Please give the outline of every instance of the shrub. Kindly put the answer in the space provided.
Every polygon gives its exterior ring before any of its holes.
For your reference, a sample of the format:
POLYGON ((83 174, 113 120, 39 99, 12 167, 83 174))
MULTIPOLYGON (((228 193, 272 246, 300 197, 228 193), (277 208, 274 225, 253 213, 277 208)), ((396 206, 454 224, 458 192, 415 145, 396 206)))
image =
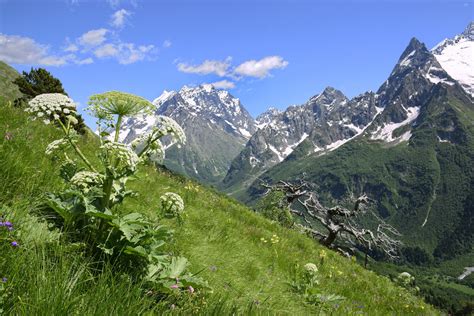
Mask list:
POLYGON ((272 190, 267 194, 258 202, 256 207, 256 211, 261 214, 265 217, 271 220, 275 221, 279 223, 283 226, 288 228, 294 226, 294 221, 288 207, 282 204, 281 202, 285 195, 283 192, 276 190, 272 190))

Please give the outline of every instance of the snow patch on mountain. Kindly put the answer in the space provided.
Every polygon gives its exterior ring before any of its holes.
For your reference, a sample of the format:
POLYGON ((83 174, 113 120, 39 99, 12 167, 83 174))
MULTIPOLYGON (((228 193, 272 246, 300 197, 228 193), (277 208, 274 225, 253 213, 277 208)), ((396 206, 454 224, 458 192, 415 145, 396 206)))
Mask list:
POLYGON ((299 141, 298 141, 292 145, 288 146, 287 148, 282 151, 282 155, 285 157, 286 157, 292 153, 295 148, 309 136, 307 133, 304 133, 299 141))
POLYGON ((474 97, 474 22, 471 22, 463 33, 451 39, 446 39, 433 48, 432 52, 445 71, 454 79, 459 82, 464 89, 474 97))
POLYGON ((268 148, 274 153, 277 155, 279 162, 283 161, 284 160, 284 156, 282 156, 280 152, 273 146, 270 144, 268 144, 268 148))
POLYGON ((412 51, 400 62, 400 66, 404 67, 408 67, 411 63, 411 57, 413 57, 416 51, 414 50, 412 51))
POLYGON ((170 99, 171 98, 178 92, 174 91, 170 91, 164 90, 163 92, 158 98, 154 99, 152 103, 156 105, 157 106, 159 106, 170 99))
MULTIPOLYGON (((382 140, 386 142, 392 142, 397 139, 393 137, 393 132, 397 129, 401 127, 411 123, 416 120, 420 112, 420 107, 408 107, 406 111, 407 118, 401 122, 397 123, 389 123, 378 127, 376 131, 369 137, 373 140, 382 140)), ((404 135, 401 136, 405 138, 408 137, 409 140, 409 135, 404 135)))

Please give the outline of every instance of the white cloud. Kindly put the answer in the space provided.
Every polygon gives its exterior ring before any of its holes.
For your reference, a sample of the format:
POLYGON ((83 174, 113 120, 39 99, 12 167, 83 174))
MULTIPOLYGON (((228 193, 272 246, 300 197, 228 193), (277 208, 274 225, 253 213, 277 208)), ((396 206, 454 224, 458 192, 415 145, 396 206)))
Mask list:
POLYGON ((123 9, 116 11, 111 17, 111 25, 116 28, 122 28, 124 25, 127 19, 131 14, 131 12, 124 9, 123 9))
MULTIPOLYGON (((227 57, 224 61, 214 60, 206 60, 202 63, 197 65, 193 65, 183 62, 177 63, 177 69, 182 72, 203 75, 214 74, 220 77, 227 77, 235 80, 239 80, 244 77, 264 78, 270 76, 273 69, 283 69, 288 65, 288 61, 279 56, 268 56, 258 60, 248 60, 235 67, 231 66, 232 57, 227 57)), ((225 80, 214 83, 220 85, 224 88, 234 88, 236 83, 225 80)), ((179 62, 176 59, 174 63, 179 62)))
POLYGON ((127 3, 134 7, 137 7, 138 5, 138 0, 127 0, 129 1, 123 0, 106 0, 109 5, 113 8, 117 8, 121 3, 127 3))
POLYGON ((76 60, 75 63, 79 65, 82 65, 91 64, 95 61, 93 59, 89 57, 90 58, 86 58, 81 60, 76 60))
POLYGON ((151 59, 152 55, 155 50, 154 45, 142 45, 135 49, 135 44, 131 43, 120 43, 120 54, 118 60, 120 64, 129 64, 133 63, 147 59, 151 59))
POLYGON ((43 45, 36 42, 31 38, 19 36, 0 34, 0 60, 4 61, 8 63, 51 66, 61 66, 67 64, 67 57, 64 57, 49 55, 49 48, 47 45, 43 45))
POLYGON ((172 46, 172 42, 169 40, 165 40, 162 45, 164 48, 168 48, 172 46))
POLYGON ((116 56, 119 52, 119 50, 112 44, 106 44, 102 46, 101 46, 94 51, 94 55, 99 58, 109 57, 116 56))
POLYGON ((235 83, 227 80, 223 80, 211 83, 209 83, 217 89, 231 89, 235 88, 235 83))
POLYGON ((264 78, 270 75, 270 71, 273 69, 281 69, 285 68, 289 63, 279 56, 269 56, 258 60, 250 60, 245 62, 241 64, 235 68, 234 73, 242 76, 246 76, 260 78, 264 78))
POLYGON ((118 6, 120 2, 120 0, 106 0, 109 4, 110 6, 114 8, 118 6))
POLYGON ((78 40, 78 41, 81 45, 88 46, 97 46, 103 43, 106 39, 106 35, 108 31, 107 29, 102 28, 100 29, 91 30, 83 34, 78 40))
POLYGON ((74 44, 71 43, 67 45, 64 49, 65 52, 75 52, 79 50, 78 46, 75 44, 74 44))
POLYGON ((132 43, 127 43, 119 42, 115 44, 109 43, 99 47, 94 52, 95 56, 99 58, 104 58, 113 57, 117 59, 120 64, 130 64, 147 59, 152 59, 154 54, 156 50, 154 45, 143 45, 136 47, 136 45, 132 43))
POLYGON ((231 57, 227 57, 225 61, 211 60, 205 60, 202 64, 196 65, 191 65, 184 63, 178 63, 177 67, 179 71, 187 73, 194 73, 202 75, 210 74, 212 73, 222 77, 227 75, 227 71, 230 66, 231 57))

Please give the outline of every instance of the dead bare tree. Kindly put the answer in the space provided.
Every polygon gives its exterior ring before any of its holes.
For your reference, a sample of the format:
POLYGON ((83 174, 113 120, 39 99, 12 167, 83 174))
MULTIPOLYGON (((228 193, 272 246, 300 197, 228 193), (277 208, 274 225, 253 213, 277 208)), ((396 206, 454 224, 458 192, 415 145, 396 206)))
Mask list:
POLYGON ((323 245, 330 248, 335 248, 346 255, 348 253, 334 245, 336 238, 340 238, 352 245, 362 244, 367 250, 371 251, 375 249, 380 250, 390 259, 394 259, 398 257, 398 253, 401 243, 398 239, 401 235, 394 227, 388 224, 372 210, 364 206, 372 202, 365 194, 356 199, 353 208, 349 209, 339 206, 328 208, 321 204, 315 190, 315 185, 302 179, 292 182, 284 181, 280 181, 273 185, 262 184, 269 190, 277 190, 283 192, 285 195, 282 202, 283 206, 288 207, 291 212, 302 219, 306 223, 305 228, 309 233, 323 245), (364 227, 361 223, 361 218, 370 216, 371 226, 377 228, 371 229, 364 227), (328 232, 322 232, 314 228, 314 221, 320 223, 328 232))

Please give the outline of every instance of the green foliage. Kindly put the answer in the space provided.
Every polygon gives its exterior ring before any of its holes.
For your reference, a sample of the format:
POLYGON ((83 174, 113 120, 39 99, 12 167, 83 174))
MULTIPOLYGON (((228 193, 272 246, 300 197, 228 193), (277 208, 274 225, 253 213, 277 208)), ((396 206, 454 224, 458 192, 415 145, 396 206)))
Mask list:
POLYGON ((22 95, 18 88, 19 87, 12 82, 20 76, 20 75, 16 70, 0 60, 0 103, 6 103, 11 102, 12 104, 14 100, 21 97, 22 95))
POLYGON ((295 292, 303 296, 307 304, 317 306, 319 315, 322 311, 331 313, 334 309, 334 304, 345 299, 343 296, 332 294, 324 294, 320 293, 318 271, 318 269, 316 265, 312 263, 306 263, 302 269, 298 266, 295 267, 294 278, 290 284, 290 285, 295 292))
POLYGON ((422 248, 418 246, 413 246, 415 247, 405 247, 401 249, 403 260, 407 262, 408 263, 419 265, 428 265, 433 262, 433 256, 428 253, 427 251, 422 248))
POLYGON ((282 202, 284 198, 285 194, 278 190, 272 190, 257 202, 256 211, 261 214, 265 217, 269 219, 277 222, 281 224, 282 226, 290 228, 294 225, 294 220, 290 212, 288 207, 282 202))
POLYGON ((61 81, 53 76, 46 70, 42 68, 35 69, 31 68, 30 72, 23 71, 22 76, 14 80, 14 82, 19 88, 23 95, 29 99, 31 99, 41 94, 48 93, 59 93, 67 95, 62 85, 61 81))
POLYGON ((395 280, 397 284, 409 290, 415 292, 413 293, 417 293, 419 292, 419 288, 415 286, 415 279, 412 275, 407 272, 403 272, 399 274, 395 280))

